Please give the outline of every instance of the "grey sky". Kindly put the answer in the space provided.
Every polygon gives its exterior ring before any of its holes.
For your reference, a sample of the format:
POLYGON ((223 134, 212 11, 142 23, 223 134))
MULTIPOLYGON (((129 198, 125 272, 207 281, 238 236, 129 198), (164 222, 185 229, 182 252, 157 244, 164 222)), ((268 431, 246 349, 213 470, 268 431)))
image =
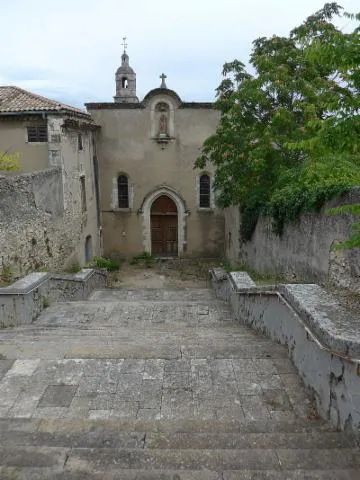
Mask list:
MULTIPOLYGON (((122 37, 126 35, 128 39, 130 62, 137 74, 137 89, 140 99, 150 90, 160 85, 159 75, 163 72, 168 75, 167 85, 178 93, 184 100, 205 101, 214 100, 214 91, 219 83, 223 63, 236 58, 246 63, 251 49, 251 43, 256 37, 275 34, 286 34, 308 16, 323 6, 325 2, 321 0, 153 0, 64 0, 56 3, 45 0, 0 0, 1 30, 0 55, 0 84, 13 84, 80 107, 87 101, 111 101, 115 91, 114 74, 120 63, 122 37)), ((359 11, 359 0, 344 0, 338 2, 349 12, 359 11)), ((347 20, 343 19, 339 26, 346 26, 347 20)))

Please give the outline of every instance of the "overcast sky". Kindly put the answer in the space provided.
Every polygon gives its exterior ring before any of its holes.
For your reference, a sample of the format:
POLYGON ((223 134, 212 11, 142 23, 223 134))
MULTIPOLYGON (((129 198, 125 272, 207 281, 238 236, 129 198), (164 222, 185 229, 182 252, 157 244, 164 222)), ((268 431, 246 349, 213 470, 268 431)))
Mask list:
MULTIPOLYGON (((85 102, 96 101, 112 101, 115 93, 114 73, 120 64, 122 36, 127 36, 130 64, 137 74, 137 92, 140 99, 150 90, 160 86, 159 75, 163 72, 168 76, 167 86, 177 92, 184 101, 214 101, 214 91, 220 81, 223 62, 237 58, 247 64, 253 40, 260 36, 287 35, 291 29, 324 5, 323 0, 116 0, 64 0, 57 2, 46 0, 0 0, 1 35, 0 48, 0 84, 18 86, 73 105, 82 107, 85 102)), ((338 2, 348 11, 355 12, 359 10, 359 0, 343 0, 338 2)), ((348 21, 342 18, 340 26, 345 27, 348 21)))

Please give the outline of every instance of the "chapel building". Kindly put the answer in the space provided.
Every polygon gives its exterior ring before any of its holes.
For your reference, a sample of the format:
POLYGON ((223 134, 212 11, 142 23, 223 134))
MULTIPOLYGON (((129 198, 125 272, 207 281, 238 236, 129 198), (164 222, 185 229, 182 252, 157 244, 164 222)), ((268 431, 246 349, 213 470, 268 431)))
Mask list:
POLYGON ((215 132, 220 115, 213 107, 213 103, 184 102, 175 91, 167 88, 165 74, 161 75, 161 86, 150 91, 140 102, 136 93, 136 75, 129 63, 129 57, 125 49, 121 58, 121 65, 115 74, 116 92, 113 102, 86 104, 87 109, 97 125, 101 127, 98 136, 98 148, 103 247, 105 256, 130 257, 144 251, 160 257, 218 257, 223 255, 224 241, 224 219, 222 211, 216 207, 212 186, 214 170, 210 165, 205 171, 194 169, 194 163, 206 138, 215 132))

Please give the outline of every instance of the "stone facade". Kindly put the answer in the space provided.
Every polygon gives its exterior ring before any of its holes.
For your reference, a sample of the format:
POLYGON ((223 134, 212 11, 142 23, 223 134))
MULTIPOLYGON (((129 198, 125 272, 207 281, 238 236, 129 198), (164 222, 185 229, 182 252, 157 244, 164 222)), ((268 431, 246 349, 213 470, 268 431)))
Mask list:
POLYGON ((223 213, 215 207, 214 196, 210 185, 209 192, 211 197, 206 207, 200 206, 200 177, 203 172, 211 183, 214 171, 212 167, 204 172, 194 170, 194 164, 204 140, 215 131, 219 115, 211 103, 186 103, 173 91, 166 87, 163 74, 161 87, 150 91, 140 103, 134 90, 136 79, 126 56, 116 75, 116 94, 114 103, 90 103, 86 105, 96 123, 102 127, 99 136, 99 165, 104 252, 106 256, 128 257, 141 252, 158 253, 154 246, 155 234, 163 235, 161 218, 158 227, 154 227, 152 209, 158 198, 169 199, 173 206, 172 212, 160 212, 164 216, 176 216, 171 227, 176 237, 172 238, 172 246, 167 247, 165 238, 160 256, 216 257, 223 255, 224 224, 223 213), (127 200, 122 206, 119 202, 119 180, 121 176, 128 183, 127 200), (129 82, 126 88, 123 84, 125 80, 129 82))
POLYGON ((355 188, 341 199, 328 202, 320 213, 310 213, 302 214, 298 221, 286 225, 282 237, 273 234, 271 217, 260 217, 251 242, 242 243, 239 237, 239 231, 241 223, 241 215, 238 207, 231 207, 225 210, 226 255, 229 260, 236 265, 245 265, 265 275, 279 275, 284 276, 292 280, 324 283, 329 282, 333 285, 360 292, 360 248, 336 251, 331 248, 347 238, 352 224, 357 219, 349 214, 330 216, 325 213, 327 208, 348 203, 360 203, 360 190, 355 188))

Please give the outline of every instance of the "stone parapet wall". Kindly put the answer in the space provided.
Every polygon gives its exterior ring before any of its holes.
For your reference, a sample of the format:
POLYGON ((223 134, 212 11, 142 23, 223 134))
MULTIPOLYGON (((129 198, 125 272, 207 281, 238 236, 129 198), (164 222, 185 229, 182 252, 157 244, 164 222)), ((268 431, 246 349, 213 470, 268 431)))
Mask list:
POLYGON ((60 301, 74 301, 87 299, 89 297, 93 290, 105 288, 107 281, 107 270, 84 269, 75 274, 65 274, 53 275, 50 279, 50 298, 51 302, 60 301))
POLYGON ((318 412, 323 418, 328 419, 339 429, 351 430, 360 435, 360 319, 343 310, 337 302, 318 285, 303 284, 256 287, 247 274, 232 273, 228 275, 218 269, 211 272, 213 286, 217 296, 229 302, 238 321, 242 324, 246 324, 268 336, 275 341, 287 346, 289 355, 298 370, 300 376, 316 401, 318 412))
POLYGON ((0 288, 0 327, 8 327, 18 325, 30 324, 41 312, 46 307, 50 289, 49 278, 49 273, 35 272, 17 281, 8 287, 0 288))
POLYGON ((36 272, 28 275, 20 279, 8 287, 0 288, 0 328, 26 324, 31 323, 41 312, 45 308, 55 301, 69 301, 84 300, 88 298, 94 289, 105 288, 107 280, 107 272, 102 270, 84 269, 77 273, 72 275, 58 275, 52 276, 48 273, 36 272))
POLYGON ((341 199, 328 202, 319 213, 303 213, 297 221, 285 225, 284 231, 281 237, 274 233, 272 227, 272 219, 268 217, 260 217, 251 241, 243 243, 240 239, 241 214, 238 207, 231 207, 225 210, 226 256, 235 265, 245 265, 261 274, 273 276, 283 276, 289 279, 299 281, 322 283, 328 282, 338 287, 342 287, 360 293, 360 248, 334 251, 333 246, 346 239, 356 218, 350 214, 332 216, 326 215, 326 209, 332 207, 350 203, 360 203, 360 187, 356 187, 341 199))

